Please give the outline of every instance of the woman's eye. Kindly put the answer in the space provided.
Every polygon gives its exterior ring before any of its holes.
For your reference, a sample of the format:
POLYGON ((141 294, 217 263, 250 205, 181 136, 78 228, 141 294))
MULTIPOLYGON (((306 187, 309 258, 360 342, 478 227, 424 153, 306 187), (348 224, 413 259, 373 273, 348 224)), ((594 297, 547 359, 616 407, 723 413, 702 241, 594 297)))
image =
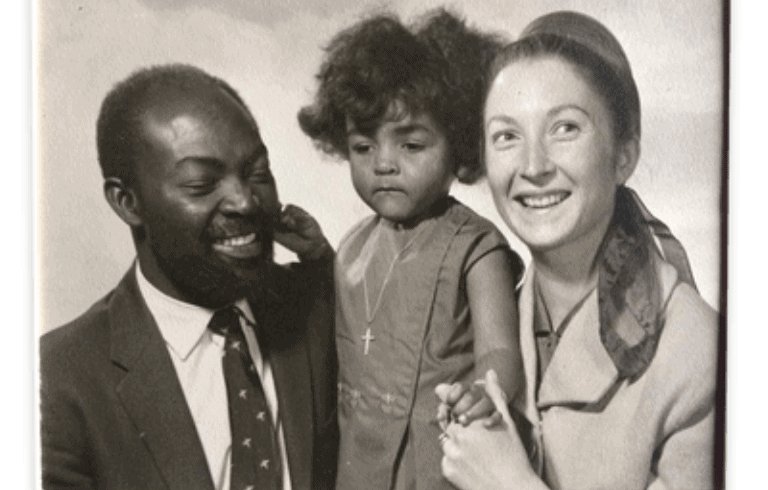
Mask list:
POLYGON ((498 148, 503 148, 508 146, 512 144, 519 139, 518 135, 512 131, 505 130, 495 132, 491 135, 491 139, 494 145, 498 148))
POLYGON ((555 136, 560 137, 570 138, 574 137, 579 133, 580 129, 578 125, 572 122, 563 122, 558 124, 554 127, 552 132, 555 136))

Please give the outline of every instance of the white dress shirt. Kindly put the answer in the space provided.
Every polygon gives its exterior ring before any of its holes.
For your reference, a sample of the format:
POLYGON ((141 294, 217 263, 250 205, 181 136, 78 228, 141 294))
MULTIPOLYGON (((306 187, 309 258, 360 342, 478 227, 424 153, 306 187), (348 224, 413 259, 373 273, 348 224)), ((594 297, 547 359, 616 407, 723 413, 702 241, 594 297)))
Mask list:
MULTIPOLYGON (((137 261, 136 273, 139 289, 165 341, 198 433, 216 489, 228 490, 230 486, 231 435, 226 387, 222 365, 224 337, 208 330, 207 326, 215 311, 173 299, 154 287, 144 276, 137 261)), ((249 350, 263 385, 266 399, 277 433, 283 471, 283 490, 291 490, 290 477, 283 430, 279 416, 277 395, 271 366, 263 359, 253 329, 243 328, 249 350)), ((251 322, 255 323, 253 314, 247 301, 242 299, 234 303, 251 322)))

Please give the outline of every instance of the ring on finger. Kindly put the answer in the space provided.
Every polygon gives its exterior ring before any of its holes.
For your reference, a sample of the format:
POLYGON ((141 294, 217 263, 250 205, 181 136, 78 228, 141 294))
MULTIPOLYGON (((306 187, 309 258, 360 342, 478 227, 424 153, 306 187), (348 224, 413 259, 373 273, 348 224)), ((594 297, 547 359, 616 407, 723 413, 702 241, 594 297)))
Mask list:
POLYGON ((445 432, 441 432, 439 436, 438 437, 439 442, 441 445, 445 443, 449 438, 448 434, 445 432))

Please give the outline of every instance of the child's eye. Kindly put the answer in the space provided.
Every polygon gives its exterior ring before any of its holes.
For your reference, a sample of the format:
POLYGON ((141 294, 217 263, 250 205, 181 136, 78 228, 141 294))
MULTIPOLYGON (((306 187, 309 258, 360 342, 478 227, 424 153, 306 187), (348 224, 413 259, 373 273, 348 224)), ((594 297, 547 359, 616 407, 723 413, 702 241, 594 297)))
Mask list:
POLYGON ((419 152, 425 149, 426 145, 421 143, 415 142, 406 142, 402 145, 405 150, 406 150, 410 152, 419 152))
POLYGON ((356 154, 360 155, 364 155, 372 151, 373 145, 366 143, 359 143, 351 145, 351 151, 356 154))

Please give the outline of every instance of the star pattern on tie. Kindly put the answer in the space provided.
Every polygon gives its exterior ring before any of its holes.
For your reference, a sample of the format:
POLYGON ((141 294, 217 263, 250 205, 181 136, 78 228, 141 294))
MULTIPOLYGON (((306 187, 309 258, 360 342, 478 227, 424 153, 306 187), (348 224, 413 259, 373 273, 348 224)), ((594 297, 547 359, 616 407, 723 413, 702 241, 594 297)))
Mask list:
MULTIPOLYGON (((282 472, 278 441, 272 418, 267 416, 268 406, 257 368, 251 356, 243 329, 256 327, 235 306, 216 311, 209 325, 210 330, 225 337, 223 353, 222 362, 229 403, 231 436, 233 443, 231 447, 231 465, 230 488, 235 489, 251 489, 278 490, 282 488, 282 472)), ((259 338, 258 345, 266 359, 267 344, 259 338)))

